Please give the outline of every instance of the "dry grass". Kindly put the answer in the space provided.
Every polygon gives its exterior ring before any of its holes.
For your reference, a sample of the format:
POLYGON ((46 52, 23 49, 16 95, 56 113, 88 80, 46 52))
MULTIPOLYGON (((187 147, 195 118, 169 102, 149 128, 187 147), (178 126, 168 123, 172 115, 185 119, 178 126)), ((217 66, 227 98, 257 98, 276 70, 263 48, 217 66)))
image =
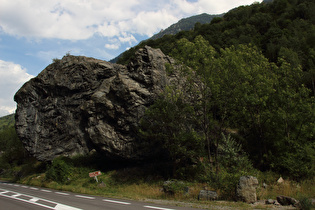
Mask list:
POLYGON ((265 188, 261 187, 258 188, 257 193, 259 199, 267 199, 271 198, 272 199, 276 199, 277 196, 282 195, 297 198, 302 197, 311 198, 315 198, 315 179, 311 180, 307 180, 300 183, 294 182, 295 181, 286 180, 282 183, 276 183, 269 185, 265 188))

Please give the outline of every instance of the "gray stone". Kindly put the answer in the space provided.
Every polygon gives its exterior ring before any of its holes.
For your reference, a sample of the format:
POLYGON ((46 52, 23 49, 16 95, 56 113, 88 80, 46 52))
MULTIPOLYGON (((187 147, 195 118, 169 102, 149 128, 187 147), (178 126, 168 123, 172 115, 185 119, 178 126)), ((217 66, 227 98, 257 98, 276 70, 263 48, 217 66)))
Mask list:
POLYGON ((276 201, 272 199, 269 199, 265 201, 265 204, 269 204, 267 205, 271 204, 272 204, 272 205, 276 203, 276 201))
POLYGON ((239 200, 248 203, 255 203, 257 200, 256 189, 258 186, 258 181, 256 177, 250 176, 241 176, 239 182, 237 186, 236 192, 238 199, 239 200))
POLYGON ((282 206, 288 206, 293 205, 291 206, 298 207, 299 205, 299 201, 291 197, 285 196, 279 196, 278 195, 277 200, 282 206))
POLYGON ((167 84, 181 84, 180 78, 175 72, 168 76, 165 70, 165 64, 174 64, 173 60, 169 57, 164 55, 161 50, 146 46, 138 51, 130 64, 126 66, 115 64, 92 58, 68 55, 59 60, 57 59, 43 70, 39 75, 23 85, 17 93, 14 98, 17 103, 16 118, 16 130, 19 137, 28 151, 39 160, 49 161, 61 155, 66 156, 73 156, 79 154, 88 154, 92 151, 101 152, 112 159, 135 160, 141 160, 154 155, 158 153, 158 147, 147 142, 140 142, 137 137, 137 126, 146 109, 164 89, 167 84))
POLYGON ((198 199, 199 200, 216 200, 218 199, 218 195, 216 191, 206 190, 202 190, 199 192, 198 199))

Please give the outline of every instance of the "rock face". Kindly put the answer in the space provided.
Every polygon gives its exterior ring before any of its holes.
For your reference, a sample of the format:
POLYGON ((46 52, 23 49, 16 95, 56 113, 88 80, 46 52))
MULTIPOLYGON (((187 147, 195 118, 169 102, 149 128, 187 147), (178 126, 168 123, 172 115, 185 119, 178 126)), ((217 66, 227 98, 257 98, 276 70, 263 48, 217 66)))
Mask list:
POLYGON ((132 160, 145 158, 154 154, 156 147, 152 147, 149 142, 142 142, 138 140, 136 131, 139 121, 146 109, 163 90, 165 86, 178 81, 176 75, 168 76, 165 70, 165 63, 173 64, 172 58, 164 55, 160 50, 146 47, 137 52, 134 58, 128 66, 124 66, 86 57, 68 55, 46 67, 37 77, 24 84, 22 88, 17 92, 14 98, 17 103, 16 118, 16 127, 17 133, 27 150, 39 160, 49 161, 60 155, 71 156, 79 154, 86 154, 93 150, 103 153, 112 158, 132 160))
POLYGON ((236 192, 239 199, 241 201, 248 203, 255 203, 257 200, 256 189, 258 186, 258 181, 256 177, 250 176, 242 176, 239 181, 236 192))
POLYGON ((218 199, 218 195, 216 191, 205 190, 201 190, 199 193, 198 198, 198 200, 216 200, 218 199))

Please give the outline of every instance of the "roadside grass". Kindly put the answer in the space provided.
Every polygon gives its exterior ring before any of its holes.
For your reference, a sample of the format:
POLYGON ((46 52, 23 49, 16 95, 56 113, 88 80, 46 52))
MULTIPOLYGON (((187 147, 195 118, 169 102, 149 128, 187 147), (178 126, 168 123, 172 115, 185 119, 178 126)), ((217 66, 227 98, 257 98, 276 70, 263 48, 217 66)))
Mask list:
POLYGON ((293 181, 287 180, 286 180, 282 183, 275 183, 271 185, 269 185, 265 188, 263 187, 259 187, 258 192, 258 197, 261 199, 267 199, 271 198, 272 199, 276 199, 277 196, 282 195, 286 196, 293 197, 299 200, 305 198, 315 198, 315 180, 314 178, 311 180, 305 180, 299 183, 293 181))
MULTIPOLYGON (((6 180, 16 182, 23 184, 60 190, 97 196, 107 196, 115 198, 121 198, 146 201, 155 200, 170 202, 171 201, 182 205, 181 202, 190 203, 191 207, 197 207, 201 205, 201 208, 209 208, 217 206, 225 206, 229 209, 265 209, 266 206, 258 204, 254 207, 250 205, 241 202, 227 201, 198 201, 198 195, 201 189, 205 189, 214 190, 209 183, 202 183, 194 181, 183 181, 190 191, 188 193, 182 190, 178 190, 172 195, 163 192, 162 187, 164 181, 168 180, 168 174, 163 171, 163 166, 156 164, 151 164, 116 168, 109 165, 105 167, 101 165, 102 161, 92 164, 87 159, 86 162, 65 160, 71 169, 65 183, 59 183, 47 178, 46 174, 50 166, 36 161, 20 166, 13 167, 10 172, 11 176, 13 174, 15 178, 10 178, 6 175, 6 180), (99 169, 103 172, 98 178, 98 184, 95 179, 90 177, 88 173, 99 169)), ((281 184, 277 183, 279 175, 269 172, 256 174, 259 181, 259 186, 257 190, 257 196, 259 200, 274 199, 280 195, 290 196, 300 200, 307 198, 315 198, 315 179, 307 180, 298 183, 287 179, 281 184), (265 182, 266 187, 262 187, 265 182)), ((220 190, 217 191, 220 197, 220 190)))

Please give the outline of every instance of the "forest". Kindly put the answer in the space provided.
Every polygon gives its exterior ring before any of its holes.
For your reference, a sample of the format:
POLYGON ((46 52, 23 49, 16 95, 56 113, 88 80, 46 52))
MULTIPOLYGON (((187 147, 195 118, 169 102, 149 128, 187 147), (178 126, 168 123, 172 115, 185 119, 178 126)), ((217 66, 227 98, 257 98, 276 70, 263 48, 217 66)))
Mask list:
MULTIPOLYGON (((131 59, 130 55, 137 49, 145 45, 161 49, 164 53, 173 57, 189 68, 183 68, 183 75, 189 78, 185 90, 179 90, 175 87, 168 87, 168 91, 148 110, 147 115, 143 120, 142 131, 144 138, 155 139, 164 143, 174 161, 176 170, 186 170, 188 165, 202 156, 207 157, 208 161, 217 172, 219 168, 231 169, 231 165, 239 163, 240 152, 234 152, 235 160, 227 161, 226 156, 230 151, 223 151, 228 148, 227 143, 234 145, 252 163, 255 168, 264 171, 272 170, 297 180, 313 177, 315 169, 315 143, 314 139, 315 127, 314 85, 315 75, 315 2, 310 0, 276 0, 271 3, 255 3, 249 6, 241 6, 230 11, 221 18, 214 18, 210 24, 196 24, 194 30, 181 32, 175 35, 166 35, 160 39, 146 41, 124 53, 118 62, 125 64, 131 59), (205 85, 196 89, 194 78, 196 77, 205 85)), ((243 166, 237 166, 238 170, 243 166)))

